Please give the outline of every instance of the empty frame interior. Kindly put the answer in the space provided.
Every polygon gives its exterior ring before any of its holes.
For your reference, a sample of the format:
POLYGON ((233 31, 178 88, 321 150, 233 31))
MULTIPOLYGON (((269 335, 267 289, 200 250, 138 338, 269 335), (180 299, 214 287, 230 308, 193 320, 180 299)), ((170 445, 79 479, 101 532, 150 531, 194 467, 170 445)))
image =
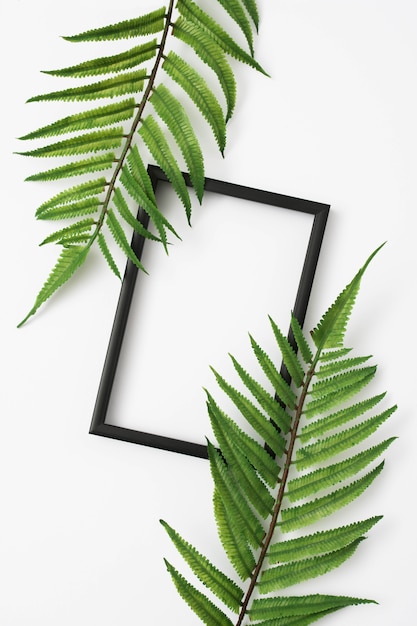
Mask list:
POLYGON ((217 387, 210 365, 240 390, 241 384, 234 371, 229 354, 233 354, 245 368, 267 386, 268 382, 259 377, 259 369, 250 347, 249 332, 263 348, 280 362, 268 318, 269 314, 285 332, 289 325, 290 313, 293 309, 302 324, 329 208, 322 204, 308 202, 208 179, 203 204, 193 203, 192 228, 187 225, 183 208, 172 187, 158 168, 150 167, 159 206, 183 240, 173 242, 168 256, 160 245, 136 237, 132 243, 149 274, 140 273, 128 262, 90 432, 110 437, 204 457, 206 453, 205 436, 211 433, 205 406, 205 389, 209 390, 226 410, 234 411, 217 387))

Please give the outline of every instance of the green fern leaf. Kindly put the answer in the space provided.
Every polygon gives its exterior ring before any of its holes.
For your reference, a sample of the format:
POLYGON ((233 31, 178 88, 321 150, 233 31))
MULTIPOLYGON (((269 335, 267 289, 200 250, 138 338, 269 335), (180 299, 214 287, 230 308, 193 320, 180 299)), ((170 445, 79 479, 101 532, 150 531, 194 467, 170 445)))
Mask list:
POLYGON ((304 412, 307 418, 311 418, 313 416, 331 409, 335 406, 357 394, 362 389, 374 379, 375 371, 370 370, 369 374, 367 371, 359 373, 355 378, 355 382, 351 384, 347 384, 339 389, 329 393, 325 396, 319 397, 308 402, 304 412))
POLYGON ((246 14, 239 0, 218 0, 231 17, 237 24, 240 28, 245 36, 252 56, 254 54, 252 29, 246 14))
POLYGON ((132 48, 123 53, 111 56, 99 58, 66 68, 56 70, 42 71, 46 74, 63 77, 79 77, 93 76, 112 73, 117 73, 137 66, 155 57, 158 45, 156 38, 144 44, 132 48))
POLYGON ((381 462, 378 466, 361 478, 327 495, 302 505, 285 508, 282 512, 282 519, 279 523, 280 528, 283 533, 292 531, 314 523, 330 515, 350 503, 364 492, 368 488, 383 469, 384 462, 381 462))
POLYGON ((324 554, 338 550, 350 544, 354 541, 364 536, 376 523, 382 519, 382 516, 374 516, 374 517, 348 525, 329 530, 319 532, 272 544, 268 553, 268 559, 271 564, 290 562, 319 555, 324 554))
POLYGON ((103 177, 74 186, 57 194, 50 199, 39 206, 36 212, 37 217, 42 218, 46 211, 51 208, 54 208, 62 204, 74 202, 91 196, 95 196, 104 191, 106 184, 106 179, 103 177))
POLYGON ((144 267, 132 249, 121 226, 114 213, 110 208, 107 214, 107 218, 106 222, 116 242, 124 252, 127 257, 141 270, 147 273, 144 267))
POLYGON ((161 523, 181 555, 201 582, 209 589, 232 610, 237 613, 239 610, 243 592, 231 579, 226 576, 207 559, 192 546, 187 542, 171 527, 165 521, 160 520, 161 523))
POLYGON ((53 294, 58 289, 69 280, 76 270, 78 270, 85 261, 89 250, 89 246, 75 246, 68 248, 63 248, 57 262, 38 295, 32 308, 24 319, 19 323, 19 327, 23 325, 32 315, 34 315, 41 305, 47 301, 53 294))
POLYGON ((242 0, 242 2, 249 14, 256 28, 256 30, 258 30, 259 24, 259 14, 257 6, 255 0, 242 0))
POLYGON ((244 51, 226 31, 212 18, 198 7, 193 0, 178 0, 177 7, 183 17, 197 25, 207 33, 225 52, 239 61, 249 65, 267 76, 266 71, 255 61, 251 55, 244 51))
POLYGON ((199 143, 188 117, 184 109, 180 103, 165 86, 159 85, 154 91, 150 99, 155 109, 158 114, 168 127, 172 134, 183 155, 191 180, 199 201, 201 203, 204 192, 204 166, 203 157, 199 143))
MULTIPOLYGON (((266 453, 264 448, 250 437, 232 420, 220 409, 210 394, 206 391, 208 399, 207 406, 209 415, 216 425, 225 430, 224 436, 228 437, 232 440, 234 445, 238 446, 250 463, 262 476, 265 481, 272 487, 276 485, 277 471, 276 459, 271 459, 270 454, 266 453)), ((264 415, 252 406, 248 407, 248 411, 252 414, 252 408, 255 409, 253 417, 249 415, 249 423, 253 423, 253 427, 261 436, 268 446, 276 456, 281 457, 284 453, 286 441, 280 432, 270 421, 266 420, 264 415)), ((236 406, 243 406, 240 395, 238 395, 236 406)), ((237 392, 232 388, 231 392, 233 397, 237 392)), ((247 409, 244 406, 242 413, 247 409)))
POLYGON ((385 441, 343 461, 319 469, 292 480, 288 482, 288 488, 285 495, 292 502, 299 500, 308 496, 313 495, 324 489, 331 487, 361 471, 387 449, 390 444, 396 439, 391 438, 385 441))
POLYGON ((359 290, 362 278, 368 266, 377 253, 383 246, 379 246, 370 256, 351 282, 338 297, 335 302, 327 311, 311 334, 313 340, 316 346, 322 350, 326 349, 342 347, 348 321, 359 290))
POLYGON ((201 77, 199 73, 175 53, 171 51, 166 57, 163 64, 163 68, 166 72, 189 96, 209 124, 212 130, 220 151, 223 155, 226 142, 226 132, 224 115, 220 105, 213 93, 208 87, 206 81, 201 77))
POLYGON ((312 438, 316 438, 324 434, 329 431, 339 427, 348 422, 362 415, 367 411, 371 409, 383 399, 387 394, 383 393, 365 400, 320 419, 305 425, 302 429, 299 436, 301 442, 307 442, 312 438))
POLYGON ((106 242, 104 235, 100 232, 98 236, 98 244, 100 249, 110 268, 116 276, 118 278, 121 280, 121 276, 119 270, 109 249, 106 242))
MULTIPOLYGON (((78 235, 82 235, 84 236, 90 233, 91 229, 95 224, 95 220, 91 218, 86 218, 71 225, 56 231, 47 237, 42 241, 40 245, 45 245, 45 244, 54 242, 61 243, 64 241, 66 241, 68 236, 70 237, 78 235)), ((87 240, 90 239, 88 235, 87 240)))
POLYGON ((225 505, 216 488, 213 496, 214 512, 218 529, 219 537, 225 551, 232 565, 241 579, 245 580, 249 578, 256 565, 256 561, 243 532, 240 532, 240 524, 236 526, 236 522, 230 510, 225 505))
POLYGON ((122 101, 110 104, 105 106, 94 108, 84 112, 65 117, 53 123, 38 129, 20 138, 22 140, 29 140, 59 135, 111 125, 125 121, 129 119, 133 116, 135 108, 135 101, 132 97, 122 101))
POLYGON ((303 359, 306 364, 310 364, 313 360, 313 355, 297 318, 293 314, 291 317, 291 329, 293 333, 295 341, 297 345, 303 359))
POLYGON ((138 233, 145 238, 157 241, 161 240, 143 226, 144 225, 135 218, 132 214, 119 188, 116 188, 114 194, 113 201, 115 206, 120 214, 127 223, 138 233))
POLYGON ((265 594, 278 589, 283 589, 293 585, 327 573, 333 569, 337 568, 353 555, 363 538, 359 538, 344 548, 327 554, 308 559, 303 559, 293 563, 283 564, 277 567, 266 570, 263 575, 258 585, 260 593, 265 594))
POLYGON ((233 525, 237 524, 249 544, 255 547, 259 545, 265 533, 263 528, 259 520, 251 508, 227 466, 217 450, 212 444, 208 443, 208 451, 211 469, 214 481, 217 487, 218 493, 233 521, 233 525))
POLYGON ((25 179, 27 181, 45 181, 56 180, 64 178, 68 178, 98 171, 106 170, 111 168, 116 158, 114 153, 110 152, 96 156, 90 158, 66 164, 62 166, 38 173, 30 176, 25 179))
POLYGON ((282 354, 285 366, 289 373, 294 384, 298 387, 302 385, 304 377, 304 372, 298 360, 296 353, 286 337, 282 333, 273 319, 269 315, 269 320, 272 327, 275 338, 282 354))
MULTIPOLYGON (((286 423, 282 423, 282 407, 278 408, 279 404, 274 397, 270 394, 251 376, 246 372, 233 356, 231 356, 233 364, 243 383, 256 399, 260 405, 267 413, 272 421, 284 429, 284 433, 288 432, 289 426, 289 417, 286 412, 284 416, 288 418, 286 423)), ((288 401, 286 403, 290 409, 294 409, 296 397, 287 384, 280 386, 281 378, 277 377, 275 380, 275 389, 282 400, 282 394, 286 396, 288 401)))
POLYGON ((138 70, 133 72, 119 74, 112 78, 86 85, 48 93, 32 97, 26 102, 55 101, 81 101, 96 100, 102 98, 111 98, 133 93, 137 93, 142 91, 144 87, 144 81, 146 77, 146 70, 138 70))
POLYGON ((165 563, 168 570, 179 593, 191 608, 202 621, 209 626, 234 626, 229 618, 199 591, 187 582, 183 576, 165 559, 165 563))
POLYGON ((52 157, 73 155, 117 148, 121 146, 123 135, 123 128, 108 129, 80 135, 61 141, 30 151, 18 153, 22 155, 36 157, 52 157))
POLYGON ((318 379, 324 378, 328 376, 333 376, 340 372, 362 364, 369 360, 372 356, 365 356, 363 357, 354 357, 346 359, 339 360, 336 362, 332 362, 331 364, 323 365, 315 372, 318 379))
POLYGON ((163 169, 184 206, 189 222, 191 215, 191 202, 184 178, 179 168, 176 160, 160 127, 152 116, 149 116, 142 121, 142 125, 139 132, 159 166, 163 169))
POLYGON ((319 358, 319 362, 326 362, 335 360, 345 356, 351 352, 351 348, 342 348, 338 349, 334 349, 327 351, 325 351, 321 353, 319 358))
POLYGON ((339 432, 325 439, 319 440, 312 444, 297 449, 295 462, 298 470, 304 469, 308 467, 326 460, 337 454, 338 454, 363 441, 377 430, 395 411, 398 406, 394 406, 379 414, 368 419, 348 429, 339 432))
POLYGON ((54 206, 43 211, 37 217, 42 220, 59 220, 71 218, 78 218, 85 215, 90 215, 97 212, 102 203, 101 204, 97 197, 93 197, 77 202, 54 206))
MULTIPOLYGON (((230 385, 211 367, 219 386, 229 397, 244 417, 256 432, 266 441, 268 446, 280 456, 285 445, 284 439, 274 426, 256 406, 248 399, 230 385)), ((290 417, 280 405, 276 401, 276 421, 273 422, 282 430, 288 431, 290 421, 290 417)))
POLYGON ((374 377, 376 370, 376 366, 369 366, 367 367, 350 370, 342 373, 322 379, 313 384, 310 393, 313 398, 326 398, 327 396, 346 388, 356 385, 369 377, 374 377))
POLYGON ((102 41, 117 40, 158 33, 162 31, 164 27, 166 11, 164 6, 161 8, 137 18, 120 22, 116 24, 96 29, 92 29, 76 35, 63 37, 64 40, 75 42, 102 41))
POLYGON ((236 99, 236 83, 233 72, 225 56, 224 50, 203 30, 199 26, 180 17, 176 22, 173 32, 174 36, 192 47, 196 53, 216 74, 224 94, 227 106, 226 121, 228 121, 232 115, 235 107, 236 99))
MULTIPOLYGON (((353 605, 375 603, 369 600, 351 597, 319 594, 304 596, 278 597, 262 598, 256 598, 250 611, 251 620, 261 620, 270 618, 274 619, 274 615, 278 613, 284 617, 292 617, 309 616, 322 613, 331 609, 342 608, 353 605)), ((270 626, 273 626, 273 622, 270 622, 270 626)))

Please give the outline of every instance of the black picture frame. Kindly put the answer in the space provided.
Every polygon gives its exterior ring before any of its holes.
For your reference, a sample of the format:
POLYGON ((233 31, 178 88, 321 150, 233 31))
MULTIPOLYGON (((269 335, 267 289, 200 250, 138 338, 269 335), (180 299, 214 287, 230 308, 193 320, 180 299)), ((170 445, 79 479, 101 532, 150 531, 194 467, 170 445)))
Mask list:
MULTIPOLYGON (((91 434, 202 458, 208 458, 206 445, 136 430, 106 423, 106 417, 128 318, 139 269, 128 259, 126 266, 115 316, 94 408, 90 429, 91 434)), ((293 312, 299 323, 303 325, 330 209, 330 205, 239 185, 210 178, 205 178, 205 191, 206 191, 313 215, 314 217, 294 305, 293 312)), ((155 193, 160 182, 170 183, 165 174, 158 166, 149 165, 148 170, 155 193)), ((131 245, 140 260, 146 239, 134 232, 131 245)), ((137 219, 147 228, 149 219, 144 210, 139 206, 137 219)), ((192 186, 188 173, 183 174, 187 186, 192 186)), ((288 334, 289 341, 294 345, 291 329, 288 334)), ((283 375, 289 380, 288 372, 282 368, 283 375)))

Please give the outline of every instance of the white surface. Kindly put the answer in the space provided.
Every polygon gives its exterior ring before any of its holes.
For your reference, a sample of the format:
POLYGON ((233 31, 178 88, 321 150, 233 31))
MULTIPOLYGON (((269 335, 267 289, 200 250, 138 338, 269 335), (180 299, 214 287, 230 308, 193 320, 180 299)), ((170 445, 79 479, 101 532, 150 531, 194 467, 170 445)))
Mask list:
MULTIPOLYGON (((206 462, 90 436, 88 430, 120 286, 97 257, 24 329, 15 330, 55 260, 56 250, 36 248, 51 226, 34 221, 33 212, 51 188, 22 182, 38 165, 11 153, 22 148, 15 138, 51 119, 55 106, 23 104, 29 96, 48 90, 52 82, 38 71, 71 63, 85 52, 57 37, 136 15, 138 5, 130 0, 116 6, 89 1, 64 3, 46 1, 12 0, 1 5, 3 74, 1 147, 3 236, 1 249, 2 287, 1 501, 0 576, 0 622, 6 626, 34 626, 166 624, 195 625, 198 620, 177 597, 162 563, 163 554, 180 565, 157 521, 162 516, 221 563, 210 506, 211 485, 206 462)), ((239 103, 228 130, 228 148, 222 161, 210 140, 205 147, 207 176, 332 204, 332 209, 306 322, 309 329, 374 248, 387 239, 388 244, 369 269, 349 328, 349 341, 363 353, 373 353, 379 366, 378 390, 388 389, 388 401, 401 406, 383 434, 400 436, 386 455, 386 468, 378 483, 354 507, 352 515, 381 514, 385 516, 352 560, 335 573, 312 584, 313 590, 375 598, 380 605, 348 609, 322 622, 342 626, 352 623, 383 626, 411 623, 415 582, 410 570, 417 556, 413 521, 416 472, 413 460, 416 430, 412 404, 414 328, 405 331, 405 323, 413 322, 416 259, 415 244, 416 109, 417 9, 413 0, 302 0, 260 1, 261 23, 256 55, 272 76, 268 79, 243 67, 237 68, 239 103)), ((141 3, 140 12, 160 5, 150 0, 141 3)), ((189 319, 194 331, 200 320, 189 319)))

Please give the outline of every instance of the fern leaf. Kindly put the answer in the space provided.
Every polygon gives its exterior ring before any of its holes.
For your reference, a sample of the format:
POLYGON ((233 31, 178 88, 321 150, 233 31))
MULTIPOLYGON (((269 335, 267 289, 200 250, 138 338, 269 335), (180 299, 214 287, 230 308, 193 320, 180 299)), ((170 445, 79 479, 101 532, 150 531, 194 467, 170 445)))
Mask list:
POLYGON ((329 530, 319 532, 276 543, 271 545, 268 554, 268 559, 271 564, 283 563, 324 554, 338 550, 348 545, 366 534, 376 523, 382 519, 382 516, 375 516, 365 520, 348 525, 329 530))
POLYGON ((370 366, 362 368, 349 370, 339 374, 322 379, 313 384, 310 393, 313 398, 324 398, 329 395, 338 392, 342 389, 356 385, 356 383, 361 383, 363 380, 374 376, 376 372, 376 366, 370 366))
POLYGON ((128 120, 133 116, 135 108, 135 101, 133 97, 104 106, 94 108, 84 112, 65 117, 53 123, 38 129, 21 137, 20 140, 29 140, 53 136, 112 125, 118 123, 128 120))
POLYGON ((331 487, 361 471, 387 449, 390 444, 396 439, 391 438, 385 441, 343 461, 319 469, 292 480, 288 482, 288 487, 285 495, 292 502, 299 500, 308 496, 313 495, 324 489, 331 487))
POLYGON ((249 47, 252 57, 254 53, 252 29, 246 14, 239 0, 218 0, 231 17, 241 29, 245 37, 249 47))
POLYGON ((117 73, 135 67, 153 58, 156 54, 158 45, 156 38, 142 45, 137 46, 117 55, 102 57, 73 66, 67 67, 62 69, 43 71, 46 74, 63 77, 81 77, 103 75, 101 74, 117 73))
POLYGON ((298 388, 302 385, 304 377, 304 372, 298 360, 296 353, 286 337, 283 334, 273 319, 269 315, 269 320, 273 330, 274 335, 283 357, 284 363, 294 383, 298 388))
POLYGON ((345 356, 351 352, 351 348, 342 348, 338 349, 333 349, 328 351, 324 351, 320 353, 319 360, 319 362, 326 362, 335 360, 345 356))
POLYGON ((235 107, 236 99, 236 83, 233 72, 225 56, 224 50, 203 30, 199 26, 180 17, 176 22, 173 33, 176 37, 193 48, 196 53, 216 74, 224 94, 227 106, 226 121, 228 121, 232 115, 235 107))
MULTIPOLYGON (((228 396, 239 410, 242 415, 267 444, 280 457, 285 446, 285 441, 277 429, 253 403, 230 385, 212 368, 211 368, 216 378, 218 385, 228 396)), ((275 423, 281 430, 288 429, 290 417, 277 402, 277 420, 275 423)))
POLYGON ((154 91, 150 99, 155 109, 158 114, 168 127, 182 153, 187 166, 191 181, 196 192, 200 204, 204 193, 204 166, 203 157, 199 143, 188 117, 184 109, 180 103, 165 86, 159 85, 154 91))
POLYGON ((30 151, 18 153, 22 155, 36 157, 52 157, 73 155, 117 148, 121 146, 123 135, 123 128, 108 129, 84 134, 61 141, 30 151))
POLYGON ((348 429, 339 432, 327 438, 297 449, 295 462, 298 470, 304 469, 310 466, 326 460, 337 454, 338 454, 363 441, 377 430, 395 411, 397 407, 393 406, 379 414, 368 419, 348 429))
POLYGON ((76 270, 78 270, 85 261, 89 250, 89 246, 76 246, 68 248, 63 248, 57 262, 45 283, 39 293, 32 308, 24 319, 19 323, 19 327, 23 325, 32 315, 34 315, 41 305, 47 301, 53 294, 58 289, 69 280, 76 270))
POLYGON ((304 559, 269 569, 264 572, 258 585, 259 590, 262 595, 278 589, 283 589, 293 585, 327 573, 333 569, 337 568, 353 555, 363 538, 359 538, 347 546, 339 550, 323 555, 308 559, 304 559))
POLYGON ((110 268, 116 276, 118 278, 121 280, 121 276, 119 270, 109 249, 106 242, 104 235, 100 232, 98 235, 98 244, 100 249, 110 268))
MULTIPOLYGON (((233 356, 231 356, 233 364, 242 381, 261 406, 267 413, 272 421, 277 424, 287 433, 289 428, 290 419, 287 413, 283 412, 288 419, 282 424, 283 411, 276 399, 263 388, 253 377, 249 375, 233 356)), ((276 389, 277 393, 284 393, 289 390, 287 403, 290 409, 294 409, 296 396, 291 390, 279 386, 280 378, 275 378, 276 387, 278 387, 280 392, 276 389)))
POLYGON ((116 24, 96 29, 92 29, 81 33, 77 35, 63 37, 64 40, 75 42, 100 41, 104 41, 126 39, 139 36, 154 34, 162 31, 164 27, 166 11, 164 6, 161 8, 140 17, 120 22, 116 24))
MULTIPOLYGON (((270 618, 274 619, 274 617, 277 613, 283 617, 292 617, 309 616, 321 613, 330 609, 343 608, 348 606, 361 604, 374 603, 373 601, 353 597, 316 594, 315 595, 303 596, 280 597, 258 598, 254 600, 252 609, 250 610, 251 620, 261 620, 270 618)), ((274 626, 271 621, 270 626, 274 626)))
MULTIPOLYGON (((233 426, 232 420, 223 416, 212 398, 208 394, 208 411, 213 431, 222 451, 222 454, 245 495, 253 507, 264 519, 273 512, 274 499, 269 491, 257 474, 254 466, 248 459, 245 452, 239 445, 239 440, 235 440, 236 430, 233 426)), ((277 469, 274 477, 276 481, 277 469)))
POLYGON ((231 514, 231 511, 225 505, 216 488, 213 497, 214 511, 220 540, 227 555, 232 565, 241 579, 245 580, 249 578, 256 565, 256 561, 243 532, 239 532, 240 526, 236 526, 235 520, 231 514))
POLYGON ((207 84, 197 71, 175 53, 171 50, 166 57, 163 64, 163 68, 166 72, 189 96, 209 124, 212 130, 220 151, 223 156, 226 142, 226 132, 224 115, 220 105, 217 100, 212 91, 208 88, 207 84))
POLYGON ((118 211, 125 221, 138 233, 145 238, 150 239, 155 241, 159 241, 161 240, 152 233, 139 221, 133 216, 119 188, 116 188, 114 194, 113 201, 118 211))
POLYGON ((297 318, 293 314, 291 317, 291 329, 293 333, 295 341, 297 345, 303 359, 305 363, 310 364, 313 360, 313 355, 306 339, 304 335, 303 331, 297 318))
POLYGON ((315 374, 318 379, 324 378, 328 376, 333 376, 338 373, 351 368, 355 367, 364 363, 368 361, 372 356, 365 356, 363 357, 353 357, 346 359, 339 360, 326 365, 321 365, 320 369, 316 370, 315 374))
POLYGON ((221 422, 223 429, 227 431, 227 436, 240 451, 262 478, 271 488, 276 486, 277 479, 278 467, 275 460, 271 457, 263 447, 249 436, 237 426, 235 422, 225 415, 219 408, 209 393, 208 398, 207 406, 210 419, 213 424, 213 429, 216 433, 217 424, 221 422))
POLYGON ((191 202, 185 181, 174 156, 163 133, 155 120, 152 116, 149 116, 142 121, 142 125, 139 132, 159 166, 163 169, 184 206, 189 222, 191 215, 191 202))
POLYGON ((72 218, 78 218, 85 215, 90 215, 97 212, 101 204, 97 197, 93 197, 77 202, 54 206, 43 211, 37 217, 42 220, 48 219, 49 220, 58 220, 72 218))
POLYGON ((387 394, 383 393, 360 402, 349 407, 305 425, 301 430, 299 437, 301 442, 307 442, 312 438, 316 438, 324 434, 329 431, 341 426, 347 422, 352 420, 362 415, 366 412, 371 409, 383 399, 387 394))
POLYGON ((106 222, 116 242, 124 252, 127 257, 141 270, 147 273, 144 267, 132 249, 121 226, 114 213, 110 208, 107 214, 107 218, 106 222))
POLYGON ((371 370, 370 372, 362 372, 355 376, 355 382, 351 384, 347 384, 339 389, 329 393, 325 396, 319 397, 308 402, 305 409, 305 415, 308 418, 331 409, 335 406, 357 394, 362 389, 371 382, 375 374, 375 372, 371 370))
POLYGON ((311 334, 313 340, 315 344, 320 350, 334 348, 342 347, 348 321, 358 293, 363 275, 371 261, 382 247, 380 246, 372 253, 353 279, 342 292, 331 307, 327 311, 311 334))
POLYGON ((255 0, 242 0, 242 2, 251 18, 256 28, 256 30, 258 30, 259 24, 259 14, 257 6, 255 0))
POLYGON ((62 204, 74 202, 91 196, 95 196, 104 191, 106 184, 106 179, 102 177, 91 181, 90 181, 72 187, 57 194, 50 199, 39 206, 36 212, 36 216, 42 218, 46 211, 51 208, 56 207, 62 204))
POLYGON ((107 153, 82 160, 66 164, 62 166, 38 173, 30 176, 25 179, 27 181, 45 181, 56 180, 64 178, 68 178, 98 171, 106 170, 111 168, 116 158, 114 153, 108 151, 107 153))
POLYGON ((102 98, 111 98, 129 94, 141 92, 144 87, 144 81, 146 77, 146 70, 137 70, 137 71, 119 74, 114 77, 83 86, 70 88, 64 90, 42 94, 31 98, 26 102, 55 101, 83 101, 96 100, 102 98))
POLYGON ((307 502, 302 505, 285 508, 282 512, 282 519, 279 523, 280 529, 284 533, 310 525, 330 515, 351 502, 358 497, 368 488, 383 469, 384 463, 383 461, 375 468, 361 478, 345 486, 311 502, 307 502))
POLYGON ((259 65, 252 56, 242 49, 228 33, 213 19, 191 0, 178 0, 177 7, 181 14, 188 20, 196 24, 208 34, 225 52, 239 61, 249 65, 265 75, 268 75, 264 69, 259 65))
POLYGON ((232 610, 237 613, 239 610, 243 592, 231 579, 226 576, 205 557, 186 541, 171 527, 165 521, 160 520, 161 523, 181 555, 201 582, 209 589, 232 610))
POLYGON ((95 225, 95 220, 91 218, 86 218, 71 225, 54 232, 43 240, 40 245, 44 245, 48 243, 56 242, 61 243, 66 240, 68 236, 71 237, 74 235, 84 235, 84 236, 90 232, 93 225, 95 225))
POLYGON ((259 520, 251 508, 221 456, 218 451, 213 445, 208 443, 208 451, 211 470, 218 493, 230 515, 233 521, 233 525, 237 524, 249 544, 256 548, 259 545, 265 533, 263 528, 259 520))

